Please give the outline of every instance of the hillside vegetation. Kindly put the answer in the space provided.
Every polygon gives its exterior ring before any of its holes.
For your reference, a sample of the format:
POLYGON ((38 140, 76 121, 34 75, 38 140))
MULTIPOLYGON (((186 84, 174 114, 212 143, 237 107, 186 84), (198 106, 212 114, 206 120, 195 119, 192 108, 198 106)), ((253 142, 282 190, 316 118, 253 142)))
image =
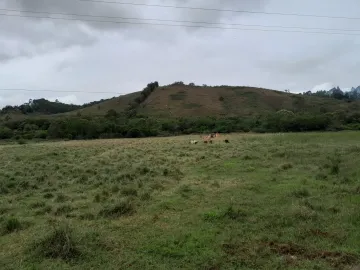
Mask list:
POLYGON ((107 100, 103 102, 100 102, 91 106, 88 106, 84 108, 66 113, 66 115, 76 115, 80 114, 86 116, 102 116, 106 115, 109 110, 114 110, 118 113, 124 113, 129 104, 130 103, 136 98, 140 95, 140 92, 135 92, 126 95, 122 95, 122 96, 107 100))
POLYGON ((161 138, 57 142, 25 145, 0 145, 0 264, 2 270, 39 269, 244 269, 352 269, 360 263, 359 163, 360 132, 341 132, 337 133, 267 134, 258 135, 244 134, 223 135, 211 145, 189 145, 190 139, 198 139, 198 135, 161 138), (224 144, 223 139, 228 139, 231 144, 224 144))
POLYGON ((83 139, 164 136, 197 133, 220 132, 287 132, 343 130, 360 130, 360 101, 342 98, 341 100, 330 97, 322 97, 304 94, 294 94, 258 88, 248 87, 214 86, 216 87, 188 85, 178 82, 168 86, 159 86, 158 81, 148 84, 142 91, 99 102, 86 104, 75 110, 69 111, 70 107, 60 103, 50 103, 34 101, 26 105, 23 114, 7 113, 4 109, 0 119, 0 139, 51 139, 83 139), (42 114, 42 112, 55 111, 59 112, 55 114, 42 114))
MULTIPOLYGON (((339 100, 335 98, 295 94, 260 88, 241 86, 197 86, 178 83, 173 85, 158 87, 141 103, 137 111, 141 115, 166 118, 189 117, 199 117, 210 116, 221 117, 262 115, 275 112, 284 109, 294 112, 321 113, 340 111, 351 112, 360 112, 360 101, 339 100)), ((130 103, 140 96, 141 92, 136 92, 107 101, 79 110, 84 115, 104 115, 110 110, 114 110, 118 113, 124 113, 130 103)), ((70 114, 75 114, 78 112, 73 112, 70 114)))

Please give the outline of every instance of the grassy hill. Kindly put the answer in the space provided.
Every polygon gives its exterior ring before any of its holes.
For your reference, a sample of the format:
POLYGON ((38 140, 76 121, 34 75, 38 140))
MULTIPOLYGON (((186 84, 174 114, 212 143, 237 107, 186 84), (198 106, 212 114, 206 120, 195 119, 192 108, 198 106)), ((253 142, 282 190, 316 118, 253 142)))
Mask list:
POLYGON ((163 87, 157 88, 142 105, 139 111, 140 113, 152 115, 160 115, 182 116, 186 117, 191 116, 245 116, 256 115, 271 112, 275 112, 282 109, 286 109, 296 112, 329 112, 339 110, 360 110, 360 102, 355 102, 349 103, 330 98, 326 98, 310 96, 304 96, 266 89, 242 86, 243 87, 207 87, 174 85, 174 86, 163 87))
POLYGON ((105 115, 111 108, 119 113, 120 113, 124 112, 130 102, 131 102, 137 97, 140 95, 140 92, 135 92, 129 94, 118 97, 113 99, 107 100, 101 103, 97 104, 77 110, 66 113, 65 115, 76 115, 80 112, 81 115, 92 115, 90 116, 99 115, 105 115))
MULTIPOLYGON (((278 111, 282 109, 290 110, 296 112, 322 113, 339 111, 350 112, 360 112, 360 101, 355 101, 349 102, 328 97, 310 96, 294 94, 278 91, 260 88, 241 86, 199 86, 181 85, 178 84, 166 86, 158 87, 138 106, 137 110, 138 114, 157 117, 172 117, 215 116, 219 117, 264 115, 264 114, 278 111)), ((21 119, 30 116, 34 116, 38 117, 55 115, 60 116, 74 116, 78 115, 87 116, 101 116, 106 114, 110 110, 114 110, 119 113, 123 113, 133 101, 141 95, 140 91, 107 100, 94 102, 94 105, 88 104, 80 106, 48 102, 47 107, 43 111, 39 110, 25 115, 19 110, 13 110, 10 114, 13 119, 21 119), (50 114, 53 110, 48 109, 56 106, 61 106, 62 112, 50 114)), ((5 114, 1 116, 4 118, 5 114)))
MULTIPOLYGON (((236 87, 229 86, 209 87, 181 85, 170 85, 155 89, 145 101, 141 103, 138 109, 138 113, 144 115, 162 117, 224 116, 244 116, 259 115, 284 109, 296 112, 306 112, 321 113, 332 112, 340 110, 347 112, 351 112, 360 111, 360 101, 348 102, 331 98, 311 96, 305 96, 266 89, 242 86, 236 87)), ((131 94, 126 95, 86 108, 79 110, 82 115, 104 115, 108 110, 113 109, 119 113, 124 112, 128 104, 141 94, 139 91, 131 94)), ((68 114, 75 114, 79 111, 75 111, 68 114)))
MULTIPOLYGON (((233 132, 288 132, 350 130, 360 130, 360 100, 340 100, 336 98, 294 94, 260 88, 244 87, 218 86, 214 87, 185 85, 179 83, 168 86, 159 87, 157 81, 148 85, 141 92, 137 92, 111 99, 82 105, 80 109, 54 114, 42 113, 41 109, 48 109, 49 105, 37 108, 30 104, 22 108, 34 111, 24 114, 6 114, 0 115, 0 139, 70 139, 82 139, 140 137, 216 132, 226 133, 233 132)), ((54 104, 62 108, 54 108, 58 111, 63 108, 62 104, 54 104)))

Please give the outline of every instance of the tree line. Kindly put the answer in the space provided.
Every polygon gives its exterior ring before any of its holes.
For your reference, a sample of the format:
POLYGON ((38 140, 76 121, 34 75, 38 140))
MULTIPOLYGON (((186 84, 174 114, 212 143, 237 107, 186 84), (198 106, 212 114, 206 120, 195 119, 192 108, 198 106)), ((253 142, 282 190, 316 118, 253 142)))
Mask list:
POLYGON ((301 94, 303 95, 312 96, 327 97, 336 99, 341 100, 346 100, 350 101, 359 100, 360 98, 360 92, 356 91, 345 92, 343 91, 338 87, 337 87, 328 91, 324 90, 320 90, 315 92, 308 91, 301 94))
POLYGON ((19 121, 6 121, 0 124, 0 139, 24 139, 28 140, 35 139, 66 139, 70 140, 77 139, 122 138, 136 138, 154 136, 164 136, 188 134, 218 132, 222 133, 237 132, 288 132, 346 130, 360 130, 360 113, 347 114, 341 111, 316 115, 312 114, 296 114, 290 111, 282 110, 275 113, 244 118, 238 117, 228 117, 218 118, 214 117, 192 118, 161 119, 142 116, 137 116, 129 118, 124 115, 114 115, 110 113, 103 117, 72 117, 48 119, 27 119, 19 121))
POLYGON ((42 98, 40 99, 31 99, 27 102, 21 105, 17 106, 9 106, 11 105, 6 106, 0 110, 0 115, 4 115, 13 113, 17 113, 26 115, 35 114, 43 114, 47 115, 64 113, 92 106, 114 98, 106 99, 102 99, 98 101, 91 102, 81 105, 69 104, 63 103, 57 100, 54 102, 42 98))

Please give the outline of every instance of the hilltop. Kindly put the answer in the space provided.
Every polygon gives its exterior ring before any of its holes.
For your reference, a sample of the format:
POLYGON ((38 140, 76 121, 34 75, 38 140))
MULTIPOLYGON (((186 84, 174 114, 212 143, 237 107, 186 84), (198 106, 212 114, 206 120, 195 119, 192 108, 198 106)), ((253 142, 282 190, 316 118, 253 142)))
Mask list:
POLYGON ((223 117, 263 115, 285 109, 297 113, 322 113, 339 111, 350 112, 355 112, 360 111, 360 100, 337 99, 327 95, 313 94, 306 92, 302 94, 293 94, 269 89, 244 86, 197 86, 192 84, 188 85, 179 82, 166 86, 155 87, 144 96, 141 91, 105 100, 96 101, 82 105, 65 104, 58 102, 52 102, 45 99, 31 100, 29 102, 19 106, 6 106, 0 112, 2 116, 9 115, 18 119, 21 115, 26 116, 36 115, 37 116, 49 116, 53 115, 64 116, 105 116, 111 109, 119 114, 124 114, 135 100, 140 100, 136 106, 137 114, 147 116, 163 118, 192 117, 202 117, 206 116, 223 117))
MULTIPOLYGON (((137 113, 141 115, 157 117, 163 118, 216 116, 217 117, 248 116, 261 115, 276 112, 283 109, 295 112, 322 113, 340 111, 351 112, 360 111, 360 101, 356 101, 340 100, 329 97, 314 96, 290 93, 267 89, 244 86, 199 86, 177 83, 172 85, 157 87, 137 106, 137 113)), ((104 115, 110 110, 114 110, 118 113, 124 113, 130 103, 140 96, 142 92, 137 92, 122 96, 85 108, 71 112, 73 115, 79 112, 83 115, 104 115)))

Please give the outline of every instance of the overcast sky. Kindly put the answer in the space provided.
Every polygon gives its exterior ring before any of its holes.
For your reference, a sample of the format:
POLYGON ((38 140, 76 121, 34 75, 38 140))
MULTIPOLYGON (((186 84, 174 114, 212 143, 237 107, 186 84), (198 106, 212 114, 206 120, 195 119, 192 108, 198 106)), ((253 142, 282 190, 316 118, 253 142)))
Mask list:
MULTIPOLYGON (((9 16, 0 16, 0 88, 44 89, 64 91, 105 92, 127 93, 141 90, 148 83, 156 80, 162 85, 178 81, 212 85, 248 85, 295 92, 327 88, 337 85, 343 88, 360 85, 360 32, 346 32, 357 36, 251 31, 106 23, 70 20, 55 20, 9 16)), ((289 16, 195 10, 110 4, 69 0, 0 0, 0 14, 21 15, 17 12, 4 11, 4 9, 43 11, 55 13, 78 14, 133 18, 210 22, 214 23, 329 28, 360 30, 360 20, 289 16)), ((134 0, 133 3, 171 5, 267 12, 312 14, 331 16, 359 17, 360 0, 304 0, 300 1, 278 0, 134 0)), ((65 102, 82 103, 118 95, 109 93, 95 94, 80 93, 0 91, 0 106, 20 104, 32 98, 58 99, 65 102)), ((237 28, 258 29, 262 27, 232 26, 237 28)), ((146 21, 152 23, 177 24, 173 22, 146 21)), ((102 18, 86 17, 87 20, 106 20, 102 18)), ((21 14, 31 16, 48 16, 43 14, 21 14)), ((291 31, 295 29, 266 28, 291 31)), ((72 15, 65 18, 79 18, 72 15)), ((140 22, 133 19, 126 22, 140 22)), ((112 18, 107 20, 124 21, 112 18)))

